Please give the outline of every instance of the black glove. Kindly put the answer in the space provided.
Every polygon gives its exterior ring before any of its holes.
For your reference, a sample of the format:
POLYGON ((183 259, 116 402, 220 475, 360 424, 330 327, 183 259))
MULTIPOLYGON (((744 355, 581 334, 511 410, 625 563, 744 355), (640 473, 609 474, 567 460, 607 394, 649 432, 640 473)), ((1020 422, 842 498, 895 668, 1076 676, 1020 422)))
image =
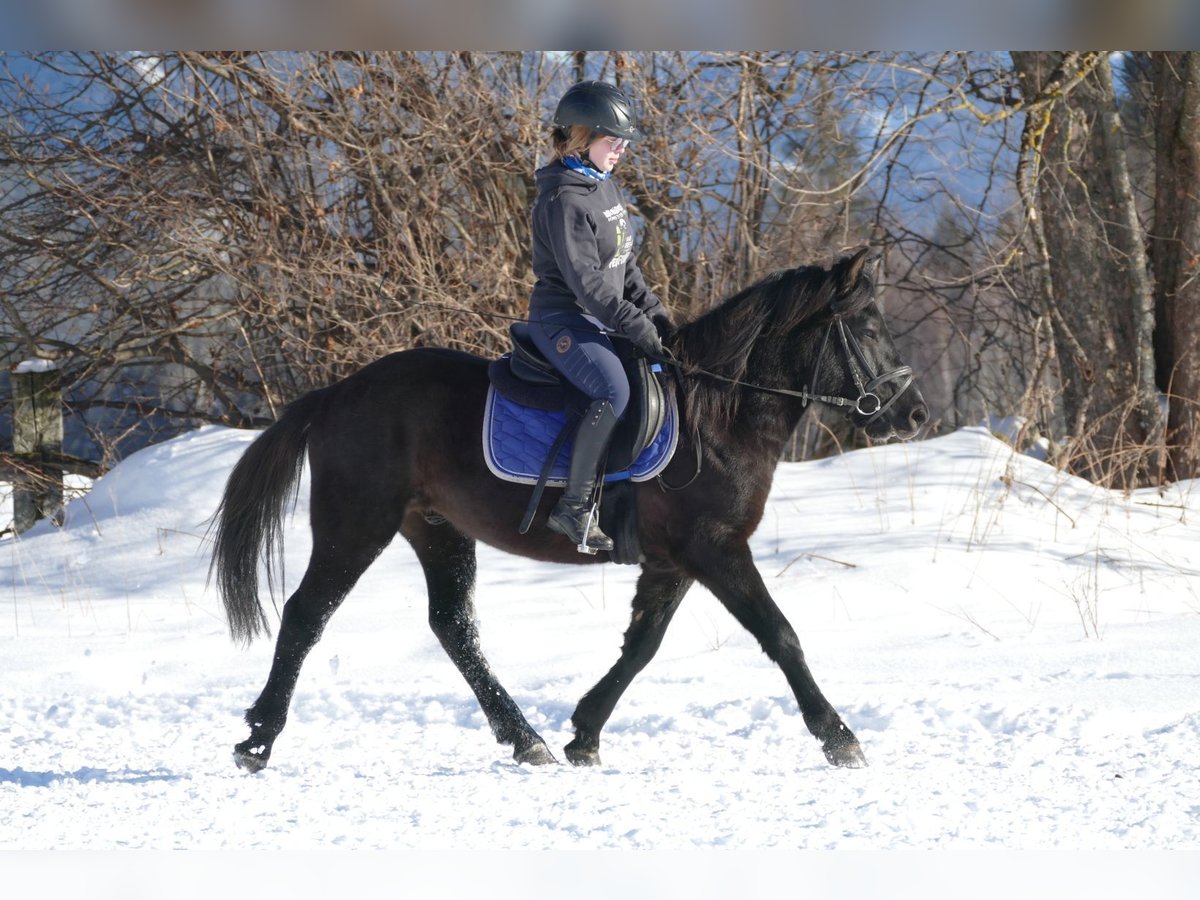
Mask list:
POLYGON ((660 309, 651 315, 651 320, 658 334, 660 340, 664 341, 674 334, 675 327, 670 317, 665 310, 660 309))
POLYGON ((663 357, 663 347, 654 323, 644 315, 640 315, 632 321, 625 331, 624 336, 628 339, 648 357, 657 359, 663 357))

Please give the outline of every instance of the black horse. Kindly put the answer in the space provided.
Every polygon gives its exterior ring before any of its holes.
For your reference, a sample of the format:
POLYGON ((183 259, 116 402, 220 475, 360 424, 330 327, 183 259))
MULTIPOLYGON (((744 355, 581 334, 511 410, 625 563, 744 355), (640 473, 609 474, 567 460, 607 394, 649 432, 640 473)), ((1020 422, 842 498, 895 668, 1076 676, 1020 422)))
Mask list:
MULTIPOLYGON (((283 727, 302 663, 345 596, 398 531, 411 544, 427 578, 430 627, 473 691, 499 743, 513 745, 516 761, 535 765, 557 761, 492 672, 480 648, 473 604, 477 541, 529 558, 562 563, 605 562, 608 554, 581 555, 567 539, 538 524, 523 535, 518 530, 530 488, 494 478, 482 457, 480 432, 488 383, 486 359, 432 347, 389 354, 338 383, 299 398, 249 447, 230 475, 218 513, 212 564, 234 638, 248 641, 268 627, 257 590, 260 560, 273 583, 273 558, 281 549, 281 520, 307 454, 311 470, 312 553, 302 580, 283 608, 273 665, 262 693, 246 714, 251 736, 234 748, 237 765, 254 772, 263 768, 283 727)), ((834 765, 857 767, 867 764, 856 738, 822 694, 806 664, 797 635, 773 600, 753 562, 748 540, 759 524, 780 454, 810 399, 838 403, 873 439, 912 438, 929 416, 907 366, 902 366, 874 298, 876 264, 864 250, 829 267, 800 267, 770 275, 678 329, 668 344, 684 373, 676 381, 687 427, 661 480, 675 491, 650 481, 636 486, 636 506, 643 560, 620 658, 580 701, 571 717, 576 735, 564 750, 573 765, 598 765, 600 733, 624 690, 655 654, 686 592, 696 580, 713 593, 784 672, 808 727, 834 765)), ((558 497, 553 488, 543 498, 547 506, 558 497)))

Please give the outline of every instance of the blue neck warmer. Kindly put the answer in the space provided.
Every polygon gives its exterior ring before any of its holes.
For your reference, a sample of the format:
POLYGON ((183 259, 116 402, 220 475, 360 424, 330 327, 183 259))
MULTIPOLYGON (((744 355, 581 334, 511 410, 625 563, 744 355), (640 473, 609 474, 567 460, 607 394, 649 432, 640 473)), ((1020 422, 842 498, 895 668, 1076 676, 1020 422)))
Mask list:
POLYGON ((569 156, 562 158, 563 165, 572 170, 598 181, 604 181, 610 177, 611 172, 603 173, 593 168, 585 163, 579 158, 575 156, 569 156))

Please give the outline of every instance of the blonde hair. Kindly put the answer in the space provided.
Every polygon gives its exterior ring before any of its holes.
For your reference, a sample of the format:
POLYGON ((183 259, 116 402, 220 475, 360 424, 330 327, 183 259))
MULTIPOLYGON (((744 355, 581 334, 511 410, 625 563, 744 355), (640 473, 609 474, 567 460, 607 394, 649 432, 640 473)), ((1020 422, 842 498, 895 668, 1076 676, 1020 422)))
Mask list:
POLYGON ((569 156, 582 156, 584 151, 591 145, 594 132, 590 127, 583 125, 573 125, 568 127, 558 126, 554 127, 551 134, 551 140, 554 157, 559 161, 569 156))

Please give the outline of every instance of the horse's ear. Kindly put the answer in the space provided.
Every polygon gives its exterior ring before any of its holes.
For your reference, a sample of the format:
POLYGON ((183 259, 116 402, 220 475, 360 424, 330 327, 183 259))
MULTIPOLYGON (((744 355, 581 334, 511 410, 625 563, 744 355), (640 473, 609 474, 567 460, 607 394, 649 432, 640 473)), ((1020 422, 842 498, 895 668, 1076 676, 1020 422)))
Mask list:
POLYGON ((866 263, 866 256, 870 251, 870 247, 864 247, 848 259, 844 260, 844 267, 841 271, 841 276, 838 281, 838 296, 847 296, 854 293, 854 288, 858 287, 858 277, 863 274, 863 267, 866 263))
POLYGON ((878 258, 867 260, 870 252, 870 247, 863 247, 846 260, 842 261, 844 265, 838 284, 838 297, 847 297, 855 291, 861 276, 866 268, 868 277, 874 277, 878 263, 878 258))

